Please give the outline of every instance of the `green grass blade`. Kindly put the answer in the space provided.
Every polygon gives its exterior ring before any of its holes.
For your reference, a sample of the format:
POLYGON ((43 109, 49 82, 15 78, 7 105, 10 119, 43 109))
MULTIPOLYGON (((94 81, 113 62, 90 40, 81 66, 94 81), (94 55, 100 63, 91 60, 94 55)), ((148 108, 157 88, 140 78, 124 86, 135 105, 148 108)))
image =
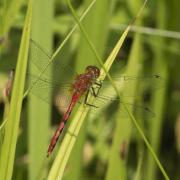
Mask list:
POLYGON ((22 0, 15 0, 7 1, 9 0, 4 0, 2 4, 3 4, 2 9, 2 21, 0 23, 0 28, 1 26, 0 32, 0 36, 3 35, 3 36, 7 36, 8 33, 12 25, 13 25, 14 17, 16 17, 17 14, 22 4, 22 0))
POLYGON ((32 11, 31 0, 28 5, 28 8, 24 27, 23 32, 18 59, 15 76, 10 107, 9 113, 7 117, 8 118, 7 122, 5 126, 5 133, 4 140, 2 146, 0 160, 0 169, 1 179, 4 180, 9 180, 13 177, 12 176, 14 161, 16 146, 18 134, 21 110, 23 98, 23 94, 25 81, 26 70, 27 64, 28 54, 29 42, 30 32, 32 11))
MULTIPOLYGON (((122 179, 127 179, 126 160, 126 156, 121 157, 119 152, 124 151, 126 155, 127 154, 129 141, 130 141, 132 129, 132 123, 131 119, 124 117, 126 118, 121 118, 122 116, 121 112, 117 114, 116 118, 117 116, 116 123, 117 123, 114 134, 113 141, 109 156, 108 170, 107 171, 106 180, 115 179, 113 178, 118 177, 122 179)), ((133 72, 133 76, 137 76, 141 75, 142 66, 141 47, 141 39, 139 35, 136 35, 134 39, 131 51, 129 57, 128 62, 127 69, 125 73, 129 75, 133 72)), ((135 96, 138 84, 138 82, 134 82, 131 86, 124 87, 122 91, 122 92, 131 91, 135 98, 135 96)), ((129 110, 131 114, 133 113, 133 109, 129 109, 129 110)), ((133 104, 135 100, 133 97, 131 101, 133 104)), ((120 105, 119 110, 120 111, 122 107, 120 105)))
MULTIPOLYGON (((126 180, 128 175, 126 165, 128 149, 129 143, 131 138, 132 128, 133 128, 131 120, 129 117, 121 117, 123 116, 121 112, 122 107, 120 106, 116 116, 116 125, 113 137, 113 141, 112 145, 110 149, 108 167, 106 175, 106 180, 114 179, 114 178, 126 180)), ((134 38, 133 42, 126 69, 125 74, 136 76, 141 76, 142 66, 142 58, 141 39, 140 35, 136 35, 134 38)), ((124 86, 122 89, 122 93, 130 92, 135 95, 133 96, 135 97, 137 89, 138 83, 139 82, 135 82, 128 86, 124 86)), ((135 98, 131 97, 131 104, 135 103, 135 98)), ((133 112, 133 108, 127 110, 132 114, 133 112)), ((139 6, 134 9, 139 9, 138 7, 140 6, 138 2, 136 2, 136 6, 139 5, 139 6)))
MULTIPOLYGON (((46 176, 46 165, 45 167, 46 156, 49 140, 49 128, 51 113, 51 104, 43 101, 39 98, 29 93, 28 100, 28 146, 29 158, 31 159, 31 163, 29 163, 28 168, 29 172, 28 177, 29 175, 29 180, 39 179, 44 176, 46 176)), ((31 34, 31 38, 37 42, 41 45, 43 49, 48 49, 51 54, 52 47, 53 31, 52 29, 53 23, 53 12, 54 2, 47 0, 41 0, 35 1, 33 1, 32 23, 31 34), (43 8, 41 7, 43 3, 43 8)), ((31 57, 35 59, 28 59, 31 61, 38 62, 40 57, 33 55, 31 57)), ((31 65, 28 71, 34 75, 38 76, 38 72, 36 75, 33 71, 31 65)), ((50 92, 47 97, 51 103, 51 98, 52 94, 50 92)), ((52 77, 51 71, 47 76, 52 77)))
MULTIPOLYGON (((161 138, 161 132, 163 125, 163 119, 164 109, 166 105, 166 101, 165 96, 166 98, 167 83, 166 86, 161 90, 154 93, 153 97, 152 106, 153 110, 157 112, 157 115, 155 121, 153 121, 150 125, 150 138, 152 145, 153 148, 156 153, 159 154, 159 150, 161 138)), ((162 78, 168 79, 168 60, 166 54, 159 48, 155 47, 153 47, 153 48, 155 56, 154 62, 153 66, 154 66, 153 70, 154 72, 158 72, 164 77, 162 78)), ((158 7, 157 20, 157 26, 161 29, 166 28, 166 17, 165 19, 166 13, 166 5, 163 1, 159 1, 158 3, 158 7)), ((157 167, 152 158, 148 154, 147 163, 147 178, 148 180, 155 179, 156 175, 156 171, 157 167)), ((160 38, 156 40, 156 44, 160 47, 165 43, 164 39, 160 38)))

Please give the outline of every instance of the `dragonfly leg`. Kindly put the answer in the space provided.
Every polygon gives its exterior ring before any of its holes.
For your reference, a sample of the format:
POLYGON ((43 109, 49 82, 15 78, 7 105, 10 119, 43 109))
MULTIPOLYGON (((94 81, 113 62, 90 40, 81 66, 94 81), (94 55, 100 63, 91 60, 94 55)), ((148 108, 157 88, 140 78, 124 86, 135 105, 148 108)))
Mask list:
POLYGON ((99 85, 99 90, 102 86, 102 81, 96 82, 98 81, 94 82, 94 85, 95 83, 98 87, 99 85))
POLYGON ((87 92, 84 100, 84 104, 92 107, 98 108, 98 107, 92 104, 88 103, 88 98, 90 91, 89 89, 88 92, 87 92))
POLYGON ((102 87, 102 82, 97 82, 93 83, 98 86, 96 88, 94 87, 92 86, 90 90, 91 90, 91 94, 95 97, 97 97, 97 96, 99 93, 100 88, 102 87), (98 90, 96 92, 95 88, 96 89, 98 90))

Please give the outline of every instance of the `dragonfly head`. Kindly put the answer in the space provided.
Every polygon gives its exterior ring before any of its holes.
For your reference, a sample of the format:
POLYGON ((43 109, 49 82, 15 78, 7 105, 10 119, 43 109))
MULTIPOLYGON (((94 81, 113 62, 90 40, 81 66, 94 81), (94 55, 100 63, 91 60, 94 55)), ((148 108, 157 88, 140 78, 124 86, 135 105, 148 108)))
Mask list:
POLYGON ((95 78, 98 78, 100 74, 100 71, 98 67, 94 66, 87 66, 86 68, 86 72, 89 73, 93 74, 95 78))

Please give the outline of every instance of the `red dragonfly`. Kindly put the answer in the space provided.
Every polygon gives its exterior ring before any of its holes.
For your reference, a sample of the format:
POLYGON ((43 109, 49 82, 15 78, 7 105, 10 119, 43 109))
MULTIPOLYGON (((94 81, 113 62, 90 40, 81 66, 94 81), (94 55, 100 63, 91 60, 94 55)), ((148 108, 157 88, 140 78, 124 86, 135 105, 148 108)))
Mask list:
POLYGON ((56 144, 60 134, 63 130, 68 119, 76 103, 79 101, 80 97, 86 93, 86 96, 89 94, 87 93, 91 87, 94 94, 96 96, 95 90, 94 90, 92 85, 95 83, 100 86, 102 85, 97 82, 96 81, 100 74, 100 70, 95 66, 89 66, 87 67, 86 67, 85 71, 83 74, 79 74, 75 79, 73 84, 72 85, 71 90, 72 92, 72 96, 70 104, 67 110, 64 114, 60 123, 53 137, 52 138, 48 149, 47 156, 49 156, 53 150, 56 144))
MULTIPOLYGON (((60 135, 63 130, 68 119, 74 107, 79 101, 81 97, 85 95, 84 104, 96 107, 96 103, 92 105, 87 102, 89 92, 98 99, 98 98, 102 101, 108 100, 112 101, 116 100, 115 95, 110 96, 105 93, 100 95, 99 94, 102 84, 102 82, 96 80, 99 78, 100 72, 99 68, 95 66, 87 66, 84 73, 72 77, 75 79, 70 83, 66 83, 58 77, 54 78, 53 76, 53 82, 48 76, 51 69, 52 64, 56 75, 56 70, 59 72, 63 71, 62 75, 70 74, 73 71, 68 71, 69 67, 63 66, 61 62, 54 60, 49 67, 49 62, 52 57, 47 54, 35 41, 31 41, 30 46, 31 53, 30 54, 31 58, 29 62, 30 62, 30 66, 35 67, 35 72, 39 71, 40 77, 34 76, 31 71, 31 75, 27 72, 27 77, 29 82, 29 86, 28 90, 37 96, 46 101, 49 93, 52 93, 52 89, 53 90, 60 87, 61 91, 63 88, 65 93, 69 92, 68 89, 71 91, 69 96, 67 95, 68 100, 68 104, 66 112, 65 112, 59 125, 51 140, 49 147, 48 146, 47 156, 50 156, 55 146, 60 135), (96 89, 94 86, 92 85, 96 85, 96 89)), ((146 88, 144 84, 148 82, 151 88, 157 88, 162 86, 162 78, 158 75, 152 75, 148 76, 141 77, 129 76, 124 76, 113 79, 118 87, 120 86, 122 82, 126 84, 138 81, 140 81, 142 85, 141 89, 142 88, 146 88)), ((136 106, 130 103, 126 103, 132 108, 132 107, 140 114, 145 113, 151 116, 154 116, 154 113, 147 108, 142 106, 136 106)), ((131 96, 130 92, 126 92, 125 96, 131 96)), ((106 87, 106 82, 103 80, 103 87, 106 87)), ((59 98, 58 103, 61 103, 60 100, 59 98)), ((110 83, 108 83, 108 88, 110 83)), ((117 101, 120 102, 120 99, 117 101)))

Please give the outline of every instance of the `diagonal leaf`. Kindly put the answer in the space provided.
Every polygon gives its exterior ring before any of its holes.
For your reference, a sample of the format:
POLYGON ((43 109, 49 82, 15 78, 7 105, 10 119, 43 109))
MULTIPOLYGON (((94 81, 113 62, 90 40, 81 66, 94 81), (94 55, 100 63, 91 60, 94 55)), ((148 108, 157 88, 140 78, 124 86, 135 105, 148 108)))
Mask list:
POLYGON ((10 180, 12 176, 16 146, 18 135, 19 126, 21 110, 22 107, 23 93, 25 81, 25 77, 27 64, 28 55, 29 41, 30 33, 32 8, 31 1, 29 1, 27 13, 24 27, 21 42, 17 65, 14 82, 10 107, 9 113, 7 117, 7 122, 5 126, 5 134, 4 139, 1 150, 0 161, 0 169, 1 179, 4 180, 10 180))

